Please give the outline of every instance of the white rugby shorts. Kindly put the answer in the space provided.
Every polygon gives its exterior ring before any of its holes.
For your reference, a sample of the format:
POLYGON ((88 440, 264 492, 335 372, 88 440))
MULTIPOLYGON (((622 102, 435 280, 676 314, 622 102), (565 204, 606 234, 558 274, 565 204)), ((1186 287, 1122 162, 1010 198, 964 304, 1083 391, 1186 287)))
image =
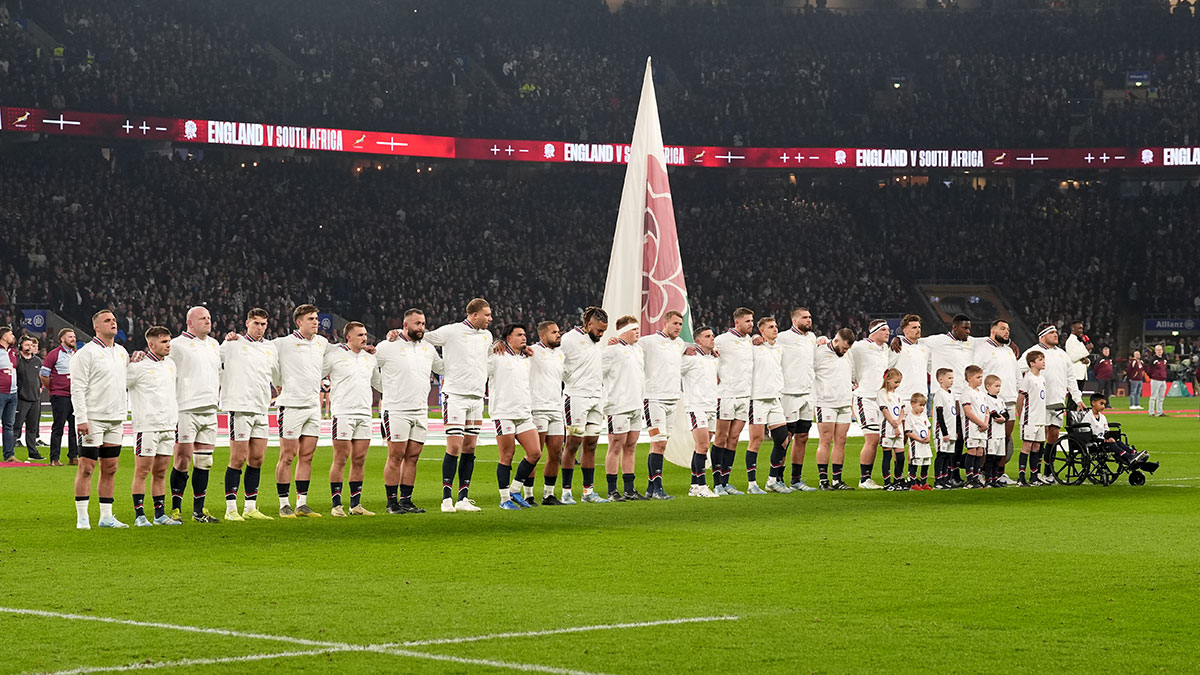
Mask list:
POLYGON ((854 412, 864 433, 867 434, 879 434, 881 429, 880 424, 882 415, 878 407, 878 403, 873 399, 869 399, 862 397, 854 396, 854 412))
POLYGON ((644 399, 643 416, 644 428, 649 429, 649 437, 651 442, 662 442, 668 440, 670 432, 674 425, 679 407, 679 400, 667 401, 644 399))
POLYGON ((605 420, 600 398, 568 395, 564 397, 564 414, 569 435, 577 437, 593 437, 598 436, 603 432, 605 420))
POLYGON ((230 411, 228 415, 229 419, 229 441, 248 441, 253 438, 262 439, 269 439, 269 417, 265 414, 230 411))
POLYGON ((816 406, 815 411, 815 421, 819 424, 825 423, 846 424, 850 424, 852 420, 851 406, 830 407, 816 406))
POLYGON ((813 407, 811 403, 809 395, 805 394, 798 395, 784 394, 782 398, 782 403, 785 420, 785 422, 790 423, 801 421, 807 421, 811 422, 813 418, 813 407))
POLYGON ((135 434, 134 452, 137 457, 172 456, 174 443, 174 432, 170 430, 160 430, 148 432, 139 432, 135 434))
POLYGON ((332 420, 332 436, 335 441, 371 440, 371 418, 367 416, 351 415, 335 415, 332 420))
POLYGON ((316 437, 320 436, 321 411, 319 406, 307 407, 282 407, 278 408, 278 422, 280 439, 295 440, 303 436, 316 437))
POLYGON ((785 425, 786 419, 780 399, 755 399, 750 402, 750 424, 765 425, 769 427, 775 427, 785 425))
POLYGON ((640 431, 642 428, 643 416, 640 411, 631 411, 607 416, 608 433, 616 435, 627 433, 633 431, 640 431))
POLYGON ((215 410, 210 412, 182 411, 178 412, 177 435, 177 442, 183 444, 199 443, 212 446, 216 443, 217 425, 217 414, 215 410))
POLYGON ((382 412, 381 433, 385 441, 395 443, 405 443, 411 441, 424 444, 427 436, 427 413, 423 411, 392 411, 386 410, 382 412))
POLYGON ((737 398, 718 398, 717 419, 725 421, 735 421, 749 422, 749 411, 750 399, 747 397, 739 397, 737 398))
POLYGON ((564 410, 561 409, 557 410, 532 411, 532 420, 539 433, 543 433, 549 436, 564 436, 566 428, 564 410))

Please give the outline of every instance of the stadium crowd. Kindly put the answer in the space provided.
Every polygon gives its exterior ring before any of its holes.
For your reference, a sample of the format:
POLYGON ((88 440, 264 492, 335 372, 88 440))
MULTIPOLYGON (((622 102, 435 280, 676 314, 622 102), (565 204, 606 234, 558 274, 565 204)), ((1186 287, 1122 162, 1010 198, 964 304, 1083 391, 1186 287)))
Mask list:
POLYGON ((42 50, 14 21, 0 19, 0 91, 5 104, 488 137, 618 141, 629 137, 644 56, 655 56, 665 139, 672 143, 814 146, 851 142, 860 144, 1025 147, 1076 145, 1194 144, 1200 136, 1200 24, 1189 12, 1172 13, 1151 3, 1123 3, 1103 12, 871 12, 852 14, 679 5, 667 8, 627 7, 612 14, 600 0, 542 0, 481 6, 461 1, 384 3, 355 0, 330 13, 325 2, 270 0, 256 3, 119 0, 103 3, 10 1, 9 15, 34 19, 64 45, 62 54, 42 50), (1146 87, 1128 87, 1126 73, 1146 70, 1146 87))
MULTIPOLYGON (((114 308, 122 333, 136 342, 149 325, 164 325, 179 331, 186 308, 207 302, 219 330, 232 330, 251 305, 269 310, 273 331, 288 331, 290 308, 306 302, 366 323, 377 335, 396 325, 406 308, 419 304, 434 324, 456 320, 462 298, 483 292, 496 306, 499 320, 533 323, 547 317, 568 323, 602 294, 622 172, 587 169, 510 173, 494 167, 428 169, 418 174, 411 165, 353 171, 340 162, 262 162, 260 166, 127 154, 109 162, 94 148, 65 146, 23 151, 7 157, 0 171, 1 306, 45 306, 81 322, 99 308, 114 308)), ((780 315, 799 297, 810 305, 820 332, 839 326, 861 327, 868 316, 895 315, 908 308, 912 281, 984 281, 998 285, 1029 325, 1086 317, 1094 340, 1112 346, 1120 307, 1144 294, 1147 309, 1160 313, 1195 311, 1196 274, 1188 245, 1199 191, 1123 199, 1103 185, 1067 190, 1050 187, 1020 198, 1005 188, 875 186, 871 184, 794 185, 780 176, 678 170, 672 183, 690 299, 698 323, 720 323, 731 305, 747 304, 780 315), (1054 231, 1054 245, 1041 236, 1054 231)))

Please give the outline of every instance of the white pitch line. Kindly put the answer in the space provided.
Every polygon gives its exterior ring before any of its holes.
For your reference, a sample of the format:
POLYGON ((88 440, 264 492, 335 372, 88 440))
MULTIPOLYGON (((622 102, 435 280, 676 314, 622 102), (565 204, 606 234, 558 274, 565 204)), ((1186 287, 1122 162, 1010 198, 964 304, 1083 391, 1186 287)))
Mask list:
POLYGON ((256 654, 232 657, 197 659, 187 659, 164 662, 136 662, 128 665, 83 667, 67 670, 56 671, 48 675, 86 675, 95 673, 124 672, 238 663, 352 652, 367 652, 429 660, 500 668, 525 672, 545 673, 549 675, 607 675, 603 673, 523 663, 471 658, 398 649, 390 649, 377 646, 360 646, 348 645, 349 648, 335 647, 313 650, 256 654))
POLYGON ((96 666, 57 671, 51 675, 82 675, 87 673, 116 672, 255 661, 345 652, 369 652, 429 660, 494 667, 520 671, 546 673, 550 675, 604 675, 600 673, 532 664, 463 657, 414 651, 401 647, 453 644, 514 637, 532 637, 594 631, 682 624, 737 620, 738 616, 719 616, 697 617, 640 622, 605 624, 533 631, 497 633, 456 638, 444 638, 373 645, 359 645, 230 630, 66 613, 20 608, 0 607, 0 612, 21 615, 87 621, 270 641, 284 642, 321 648, 315 650, 269 653, 211 659, 188 659, 168 662, 136 663, 119 666, 96 666))
POLYGON ((49 618, 90 621, 130 626, 165 629, 178 631, 282 642, 314 647, 335 648, 350 650, 364 646, 345 643, 310 640, 286 636, 262 634, 221 629, 131 620, 97 616, 62 613, 49 611, 19 608, 0 607, 0 612, 49 618))
POLYGON ((256 654, 232 657, 191 659, 185 659, 166 662, 139 662, 121 666, 110 666, 82 667, 66 670, 55 671, 49 675, 84 675, 92 673, 113 672, 122 672, 168 668, 177 668, 268 660, 280 658, 287 658, 327 654, 348 651, 340 648, 327 648, 314 650, 256 654))
POLYGON ((607 624, 573 627, 535 631, 497 633, 475 636, 409 641, 394 644, 399 647, 455 644, 494 639, 533 637, 594 631, 649 627, 655 626, 738 620, 738 616, 709 616, 700 617, 638 622, 607 624))

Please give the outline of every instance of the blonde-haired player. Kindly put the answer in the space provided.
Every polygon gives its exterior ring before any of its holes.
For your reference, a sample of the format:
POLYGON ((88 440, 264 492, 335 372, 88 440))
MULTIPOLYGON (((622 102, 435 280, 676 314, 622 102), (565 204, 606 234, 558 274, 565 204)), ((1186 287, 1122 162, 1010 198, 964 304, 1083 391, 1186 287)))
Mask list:
POLYGON ((652 499, 668 500, 673 498, 664 489, 662 479, 664 457, 670 433, 674 427, 682 393, 682 359, 687 346, 680 337, 683 326, 683 315, 680 311, 670 310, 663 315, 663 325, 660 330, 640 338, 638 344, 644 358, 644 422, 650 438, 651 446, 647 459, 648 469, 648 484, 646 496, 652 499))

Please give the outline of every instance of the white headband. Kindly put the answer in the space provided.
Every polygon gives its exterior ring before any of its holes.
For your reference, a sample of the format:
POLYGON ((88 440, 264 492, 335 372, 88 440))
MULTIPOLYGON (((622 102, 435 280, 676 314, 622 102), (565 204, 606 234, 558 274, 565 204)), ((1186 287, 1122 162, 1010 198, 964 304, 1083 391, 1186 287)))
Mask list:
POLYGON ((888 326, 888 323, 885 321, 879 321, 871 325, 869 332, 869 334, 872 334, 880 329, 888 326))
POLYGON ((1044 336, 1051 332, 1057 333, 1057 327, 1052 325, 1045 328, 1040 332, 1038 336, 1039 338, 1044 336))
POLYGON ((637 322, 632 322, 618 329, 619 334, 626 332, 632 329, 641 328, 637 322))

